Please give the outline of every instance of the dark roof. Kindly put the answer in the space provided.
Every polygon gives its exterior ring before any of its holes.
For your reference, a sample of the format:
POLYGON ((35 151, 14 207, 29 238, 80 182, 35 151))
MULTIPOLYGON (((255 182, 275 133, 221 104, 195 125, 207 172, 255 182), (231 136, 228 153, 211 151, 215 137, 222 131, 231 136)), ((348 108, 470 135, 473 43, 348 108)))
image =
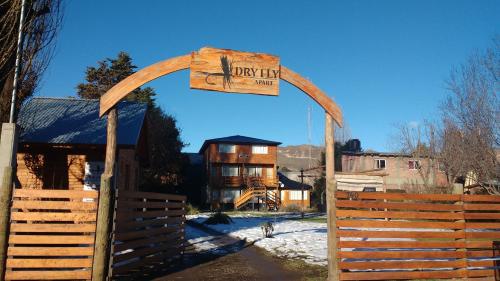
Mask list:
MULTIPOLYGON (((21 143, 41 143, 64 144, 106 144, 106 118, 99 118, 99 100, 85 100, 73 98, 54 98, 38 97, 32 99, 23 105, 20 110, 17 123, 21 127, 20 140, 21 143)), ((136 145, 143 125, 147 108, 147 104, 127 101, 122 101, 117 105, 118 113, 117 145, 136 145)))
POLYGON ((214 143, 219 143, 240 144, 252 144, 273 145, 279 145, 282 143, 280 142, 272 141, 244 136, 238 135, 233 135, 235 136, 231 136, 219 138, 205 140, 205 141, 200 149, 199 153, 203 153, 203 152, 209 144, 214 143))
POLYGON ((301 190, 303 185, 304 190, 307 190, 312 189, 312 186, 304 183, 304 184, 301 183, 290 179, 283 174, 279 172, 278 173, 279 182, 283 184, 283 187, 281 187, 282 189, 289 190, 301 190))

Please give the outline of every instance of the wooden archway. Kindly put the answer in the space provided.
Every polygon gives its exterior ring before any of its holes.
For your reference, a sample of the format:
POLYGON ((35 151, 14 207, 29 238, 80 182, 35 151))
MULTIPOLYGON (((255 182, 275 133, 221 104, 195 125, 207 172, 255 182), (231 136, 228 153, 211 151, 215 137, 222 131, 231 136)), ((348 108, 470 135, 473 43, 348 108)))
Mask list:
MULTIPOLYGON (((105 280, 106 274, 107 255, 109 247, 109 235, 110 207, 113 190, 111 188, 111 178, 113 174, 116 151, 116 130, 117 114, 115 106, 132 91, 145 84, 160 77, 180 70, 189 69, 194 53, 171 58, 146 67, 129 76, 117 84, 103 95, 100 100, 100 117, 108 113, 106 156, 105 170, 102 176, 99 203, 98 217, 93 265, 92 280, 105 280)), ((334 196, 336 189, 336 183, 334 179, 334 121, 341 128, 343 123, 342 112, 333 100, 311 82, 298 74, 280 64, 279 78, 295 86, 319 104, 325 111, 325 138, 326 172, 327 219, 328 231, 328 280, 340 280, 337 268, 337 255, 336 220, 335 212, 336 208, 334 196)))

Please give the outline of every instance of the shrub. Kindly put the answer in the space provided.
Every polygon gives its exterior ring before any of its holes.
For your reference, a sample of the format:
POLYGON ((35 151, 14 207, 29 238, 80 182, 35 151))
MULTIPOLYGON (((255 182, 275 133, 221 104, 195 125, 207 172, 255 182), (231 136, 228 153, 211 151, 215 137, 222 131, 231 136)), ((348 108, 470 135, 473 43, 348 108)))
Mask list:
POLYGON ((200 212, 198 208, 189 203, 187 203, 185 208, 186 210, 186 214, 188 215, 192 215, 199 214, 200 212))
POLYGON ((226 214, 223 213, 219 211, 217 212, 212 214, 209 218, 204 221, 204 224, 211 224, 209 225, 218 224, 229 224, 233 222, 231 218, 226 214))
POLYGON ((274 227, 272 223, 273 222, 266 222, 261 224, 261 229, 263 233, 264 238, 271 238, 272 236, 273 230, 274 232, 274 227))

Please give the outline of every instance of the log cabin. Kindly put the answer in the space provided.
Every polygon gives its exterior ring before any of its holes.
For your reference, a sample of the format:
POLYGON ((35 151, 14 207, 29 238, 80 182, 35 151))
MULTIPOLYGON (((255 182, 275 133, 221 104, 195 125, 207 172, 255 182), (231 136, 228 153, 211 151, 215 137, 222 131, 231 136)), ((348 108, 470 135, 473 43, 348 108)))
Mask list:
MULTIPOLYGON (((87 100, 72 98, 56 98, 38 97, 30 100, 21 107, 18 118, 20 129, 19 144, 17 158, 17 174, 16 187, 32 189, 62 189, 77 190, 99 189, 101 175, 104 170, 104 164, 106 140, 106 118, 99 118, 99 100, 87 100)), ((122 101, 118 106, 117 151, 117 161, 114 186, 123 190, 136 190, 141 166, 148 161, 146 122, 147 105, 142 103, 122 101)))
MULTIPOLYGON (((205 140, 199 152, 203 157, 203 164, 207 179, 206 188, 207 202, 215 209, 226 207, 238 209, 247 207, 264 206, 268 209, 277 209, 283 205, 301 202, 296 198, 296 185, 291 186, 292 181, 281 174, 278 178, 277 167, 277 146, 282 143, 278 142, 238 135, 205 140)), ((310 203, 309 190, 306 186, 303 204, 308 207, 310 203)))

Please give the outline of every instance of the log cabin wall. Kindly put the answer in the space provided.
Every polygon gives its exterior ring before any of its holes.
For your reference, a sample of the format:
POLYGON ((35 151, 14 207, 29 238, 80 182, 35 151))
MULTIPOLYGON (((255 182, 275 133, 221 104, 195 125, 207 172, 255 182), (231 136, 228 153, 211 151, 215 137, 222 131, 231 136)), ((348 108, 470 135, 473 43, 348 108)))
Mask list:
MULTIPOLYGON (((83 190, 85 171, 85 165, 86 161, 104 162, 104 149, 93 146, 85 146, 81 147, 71 146, 60 146, 56 147, 49 145, 40 145, 34 146, 24 145, 19 150, 17 157, 17 180, 18 188, 31 189, 52 189, 83 190)), ((137 185, 140 165, 133 148, 121 148, 118 152, 118 166, 117 187, 124 190, 137 190, 137 185)))

